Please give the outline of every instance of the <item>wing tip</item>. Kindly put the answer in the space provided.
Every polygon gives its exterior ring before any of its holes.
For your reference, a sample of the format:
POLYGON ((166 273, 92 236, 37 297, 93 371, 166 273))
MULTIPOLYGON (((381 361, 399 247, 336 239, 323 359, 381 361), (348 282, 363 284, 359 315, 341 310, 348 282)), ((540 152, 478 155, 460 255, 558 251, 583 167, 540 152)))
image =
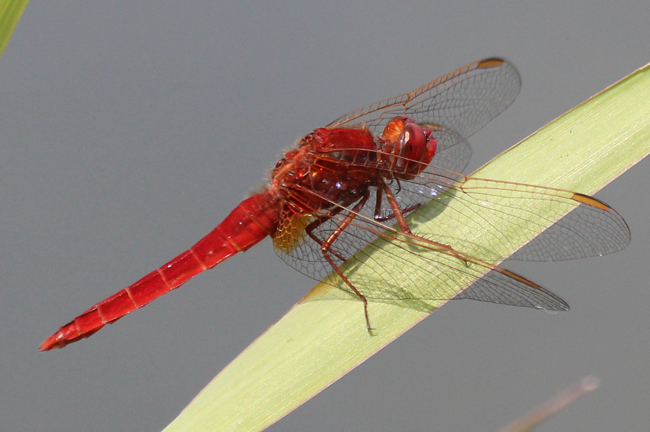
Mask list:
POLYGON ((490 58, 479 61, 476 67, 480 69, 484 69, 501 66, 503 63, 507 63, 505 59, 500 58, 496 57, 492 57, 494 58, 490 58))

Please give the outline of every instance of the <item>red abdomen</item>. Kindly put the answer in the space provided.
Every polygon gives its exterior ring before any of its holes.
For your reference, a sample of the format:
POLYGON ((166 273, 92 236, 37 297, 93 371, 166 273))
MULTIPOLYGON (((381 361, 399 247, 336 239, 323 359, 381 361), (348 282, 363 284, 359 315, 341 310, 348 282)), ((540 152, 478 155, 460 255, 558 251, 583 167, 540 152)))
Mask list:
POLYGON ((106 324, 113 323, 118 319, 178 287, 194 276, 213 267, 239 252, 247 250, 276 231, 279 217, 279 210, 275 199, 269 191, 264 191, 243 201, 211 232, 192 247, 158 269, 150 273, 135 283, 112 296, 96 304, 44 341, 39 348, 42 351, 58 348, 90 336, 106 324))

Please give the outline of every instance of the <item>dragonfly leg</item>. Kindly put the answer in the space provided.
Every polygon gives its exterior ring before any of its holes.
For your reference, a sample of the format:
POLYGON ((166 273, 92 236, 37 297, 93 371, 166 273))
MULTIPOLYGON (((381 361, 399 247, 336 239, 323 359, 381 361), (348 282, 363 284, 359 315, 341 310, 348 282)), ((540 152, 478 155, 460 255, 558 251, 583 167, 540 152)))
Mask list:
POLYGON ((366 327, 369 334, 372 335, 373 328, 371 326, 369 318, 368 307, 368 302, 365 296, 360 292, 356 288, 347 278, 333 261, 329 255, 327 251, 323 250, 323 254, 325 258, 331 266, 338 275, 359 298, 362 302, 364 307, 364 315, 366 323, 366 327))
MULTIPOLYGON (((325 222, 331 219, 342 211, 343 209, 342 207, 338 207, 326 215, 322 215, 317 218, 308 225, 305 229, 305 231, 309 237, 322 247, 324 242, 314 234, 314 231, 321 225, 325 222)), ((334 251, 329 251, 343 263, 347 259, 334 251)))
POLYGON ((386 195, 386 198, 391 208, 393 215, 403 233, 412 234, 407 222, 404 216, 404 211, 400 207, 392 191, 386 183, 382 182, 382 184, 378 188, 378 190, 382 190, 386 195))
MULTIPOLYGON (((423 204, 416 204, 405 209, 401 209, 391 189, 384 182, 378 189, 378 196, 377 200, 379 203, 380 191, 384 191, 386 195, 386 198, 393 212, 393 216, 397 221, 403 233, 412 234, 412 233, 404 216, 404 213, 407 213, 420 207, 423 204)), ((459 253, 452 247, 443 243, 433 242, 441 247, 447 253, 462 261, 465 265, 469 265, 469 261, 459 253)), ((379 205, 376 209, 376 214, 380 210, 379 205)))
POLYGON ((306 230, 309 236, 322 246, 320 248, 325 259, 329 263, 333 270, 350 289, 362 302, 364 307, 364 315, 368 332, 372 335, 372 329, 369 318, 368 309, 368 302, 366 298, 343 273, 331 257, 332 254, 341 261, 345 261, 345 258, 339 255, 330 248, 336 240, 353 221, 359 212, 364 206, 369 198, 369 191, 366 191, 361 199, 343 219, 333 232, 323 241, 319 240, 313 233, 316 228, 326 221, 331 219, 335 215, 341 212, 342 208, 340 207, 334 210, 327 215, 321 216, 309 225, 306 230))
MULTIPOLYGON (((379 202, 378 202, 374 216, 374 220, 378 222, 384 222, 389 221, 396 218, 395 214, 391 212, 385 216, 382 216, 381 206, 379 202)), ((401 210, 403 214, 407 214, 423 206, 420 202, 411 206, 401 210)))

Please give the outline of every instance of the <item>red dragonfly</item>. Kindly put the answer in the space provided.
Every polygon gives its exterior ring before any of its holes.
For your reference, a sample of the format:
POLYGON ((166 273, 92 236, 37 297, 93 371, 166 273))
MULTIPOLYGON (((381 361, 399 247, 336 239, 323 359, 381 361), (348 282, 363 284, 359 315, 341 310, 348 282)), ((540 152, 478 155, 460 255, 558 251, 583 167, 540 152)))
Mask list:
POLYGON ((520 88, 520 76, 514 67, 505 60, 493 58, 473 63, 409 93, 357 109, 304 137, 274 166, 268 186, 241 202, 215 229, 188 250, 130 286, 96 304, 41 343, 40 350, 58 349, 88 336, 185 283, 194 276, 251 247, 270 235, 278 255, 292 267, 317 280, 324 279, 362 302, 367 327, 371 333, 371 319, 368 312, 368 301, 469 299, 556 311, 570 308, 561 298, 522 276, 462 252, 463 239, 434 240, 413 234, 405 217, 433 199, 444 207, 450 198, 461 201, 494 237, 494 244, 509 242, 506 231, 490 230, 488 212, 511 221, 513 231, 534 230, 526 224, 516 224, 540 215, 550 220, 557 216, 543 214, 539 202, 564 202, 573 210, 513 255, 516 260, 551 261, 603 255, 623 249, 631 240, 626 222, 610 207, 597 199, 579 193, 542 187, 466 177, 460 174, 470 160, 471 152, 467 139, 514 102, 520 88), (407 258, 395 253, 393 263, 377 262, 370 253, 379 237, 408 252, 407 258), (434 285, 416 279, 413 265, 446 270, 434 285), (371 266, 376 276, 372 279, 340 269, 343 263, 371 266), (478 280, 458 294, 449 282, 460 276, 478 280))

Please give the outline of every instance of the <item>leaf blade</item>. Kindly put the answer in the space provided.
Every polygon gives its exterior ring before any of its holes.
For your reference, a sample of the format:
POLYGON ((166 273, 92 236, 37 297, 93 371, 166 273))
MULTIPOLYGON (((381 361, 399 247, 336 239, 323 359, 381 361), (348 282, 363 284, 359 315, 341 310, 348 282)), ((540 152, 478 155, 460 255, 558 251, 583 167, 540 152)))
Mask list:
MULTIPOLYGON (((273 423, 335 381, 427 316, 429 312, 415 308, 405 308, 386 303, 372 304, 372 324, 382 331, 370 338, 365 328, 362 305, 328 286, 318 285, 279 321, 256 340, 216 377, 165 430, 166 432, 215 430, 246 431, 261 430, 273 423)), ((643 102, 650 100, 650 65, 640 69, 554 121, 481 168, 474 176, 574 190, 588 194, 596 192, 650 153, 650 105, 643 102)), ((428 232, 440 230, 446 216, 442 215, 419 228, 428 232)), ((481 232, 474 232, 471 240, 480 246, 481 232)), ((440 301, 429 304, 435 309, 445 302, 440 301)))

